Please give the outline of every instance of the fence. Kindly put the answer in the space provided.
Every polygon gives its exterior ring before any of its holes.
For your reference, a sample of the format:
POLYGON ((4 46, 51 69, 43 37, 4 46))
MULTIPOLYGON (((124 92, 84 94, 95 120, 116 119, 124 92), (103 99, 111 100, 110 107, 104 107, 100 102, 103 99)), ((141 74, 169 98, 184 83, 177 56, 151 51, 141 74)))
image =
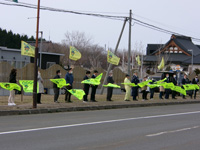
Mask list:
MULTIPOLYGON (((64 78, 67 72, 65 69, 64 69, 59 65, 56 64, 45 70, 40 69, 41 75, 44 81, 44 87, 50 89, 53 87, 52 81, 48 80, 54 78, 55 75, 57 70, 60 70, 62 74, 60 78, 64 78)), ((33 80, 34 78, 34 65, 33 63, 29 63, 24 67, 20 69, 17 69, 17 80, 33 80)), ((83 86, 81 83, 85 75, 86 70, 84 68, 80 67, 76 67, 73 69, 74 81, 73 87, 76 88, 80 89, 84 87, 83 86)), ((9 80, 9 75, 12 68, 13 68, 9 63, 5 62, 0 62, 0 82, 8 82, 9 80)), ((113 77, 115 81, 116 84, 120 85, 120 83, 123 83, 125 75, 119 68, 115 68, 113 71, 113 77)), ((97 71, 98 69, 99 74, 103 72, 103 76, 101 82, 102 83, 105 77, 106 73, 106 71, 101 68, 96 68, 97 71)), ((97 87, 100 88, 101 88, 102 85, 101 85, 97 87)))

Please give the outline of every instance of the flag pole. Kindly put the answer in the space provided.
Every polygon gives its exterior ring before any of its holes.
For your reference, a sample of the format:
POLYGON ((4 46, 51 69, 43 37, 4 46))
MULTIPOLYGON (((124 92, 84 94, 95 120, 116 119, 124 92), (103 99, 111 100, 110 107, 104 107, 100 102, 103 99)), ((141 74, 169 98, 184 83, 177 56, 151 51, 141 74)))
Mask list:
MULTIPOLYGON (((120 35, 115 49, 114 54, 116 54, 120 41, 125 27, 127 20, 127 18, 125 18, 124 22, 120 35)), ((112 64, 110 63, 106 73, 106 75, 103 82, 103 85, 106 83, 107 78, 110 71, 112 67, 112 64)), ((103 94, 104 86, 103 86, 101 88, 100 94, 103 94)))
POLYGON ((37 62, 38 54, 38 39, 39 25, 39 21, 40 5, 40 0, 38 0, 37 14, 37 18, 36 31, 36 39, 35 50, 34 65, 34 82, 33 97, 33 108, 37 108, 37 84, 38 68, 37 62))

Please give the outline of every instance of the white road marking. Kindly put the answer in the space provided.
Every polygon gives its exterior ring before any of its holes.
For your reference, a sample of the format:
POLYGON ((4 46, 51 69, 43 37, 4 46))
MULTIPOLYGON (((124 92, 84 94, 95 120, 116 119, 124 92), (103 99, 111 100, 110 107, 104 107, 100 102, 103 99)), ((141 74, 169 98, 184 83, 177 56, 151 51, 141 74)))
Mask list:
POLYGON ((147 137, 151 137, 158 136, 165 134, 174 133, 185 131, 195 129, 200 127, 200 126, 196 126, 188 128, 177 129, 179 130, 166 131, 153 134, 146 135, 147 137))
POLYGON ((193 112, 186 112, 182 113, 168 114, 161 115, 149 116, 140 117, 130 118, 121 119, 113 120, 102 121, 94 122, 85 123, 75 124, 68 125, 56 126, 48 127, 38 128, 30 129, 20 130, 12 131, 0 132, 0 135, 10 134, 17 133, 29 132, 45 130, 56 129, 65 128, 74 127, 90 125, 100 124, 109 123, 118 122, 134 120, 144 119, 159 118, 165 117, 176 116, 185 115, 196 114, 200 113, 200 111, 195 111, 193 112))

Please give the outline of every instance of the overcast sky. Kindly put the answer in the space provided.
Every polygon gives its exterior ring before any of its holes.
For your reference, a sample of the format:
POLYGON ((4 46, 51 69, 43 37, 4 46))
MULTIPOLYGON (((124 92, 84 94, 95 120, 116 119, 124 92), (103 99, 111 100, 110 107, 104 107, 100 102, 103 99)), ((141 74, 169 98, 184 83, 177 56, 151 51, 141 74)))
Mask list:
MULTIPOLYGON (((132 9, 133 17, 140 20, 157 26, 169 30, 200 39, 200 29, 199 31, 200 23, 199 17, 200 11, 200 0, 123 0, 48 0, 41 0, 41 6, 45 6, 67 10, 80 11, 88 11, 92 13, 102 13, 106 12, 110 15, 125 16, 129 16, 129 10, 132 9)), ((123 21, 100 18, 57 12, 53 12, 41 10, 40 13, 40 31, 44 31, 44 37, 47 41, 50 37, 50 41, 60 43, 65 38, 64 34, 68 31, 76 31, 83 32, 88 36, 93 38, 93 43, 103 46, 107 45, 107 47, 115 48, 116 43, 120 33, 123 23, 123 21)), ((0 5, 0 28, 13 31, 14 33, 25 34, 29 36, 33 35, 35 38, 36 24, 36 18, 29 19, 27 18, 36 17, 36 10, 20 7, 0 5)), ((156 44, 166 43, 169 39, 171 35, 143 27, 133 22, 132 31, 132 49, 134 49, 136 43, 142 42, 143 47, 145 50, 148 43, 158 43, 156 44)), ((122 49, 128 49, 128 25, 127 23, 119 48, 122 49)), ((37 4, 37 0, 17 0, 21 2, 37 4)), ((5 2, 5 0, 0 0, 0 2, 5 2)), ((200 44, 194 41, 193 42, 197 44, 200 44)))

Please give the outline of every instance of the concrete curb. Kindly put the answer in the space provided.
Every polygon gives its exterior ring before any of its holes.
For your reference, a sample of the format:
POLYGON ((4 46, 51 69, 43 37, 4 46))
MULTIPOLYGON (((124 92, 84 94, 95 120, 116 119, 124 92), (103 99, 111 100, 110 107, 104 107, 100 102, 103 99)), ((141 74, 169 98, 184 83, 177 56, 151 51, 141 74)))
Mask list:
POLYGON ((200 103, 200 101, 188 101, 180 102, 176 101, 178 102, 172 102, 154 103, 149 103, 131 104, 123 104, 109 105, 91 106, 84 106, 72 107, 66 108, 62 107, 58 108, 44 108, 32 109, 20 110, 16 110, 0 111, 0 116, 17 115, 35 114, 50 113, 65 112, 82 111, 98 110, 109 109, 114 109, 127 108, 142 107, 159 106, 173 105, 186 104, 193 104, 200 103))

